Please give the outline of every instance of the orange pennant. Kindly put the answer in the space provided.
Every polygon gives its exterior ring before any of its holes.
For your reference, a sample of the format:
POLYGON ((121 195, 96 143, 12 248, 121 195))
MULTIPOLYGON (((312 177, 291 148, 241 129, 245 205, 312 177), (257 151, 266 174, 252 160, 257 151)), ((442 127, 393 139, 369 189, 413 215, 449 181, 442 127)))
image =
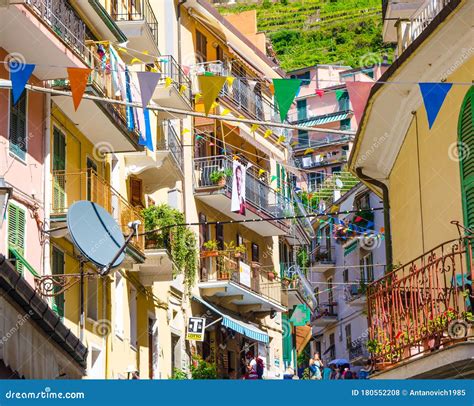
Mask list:
POLYGON ((92 70, 87 68, 73 68, 71 67, 67 69, 73 101, 76 112, 80 104, 88 82, 88 78, 92 70))

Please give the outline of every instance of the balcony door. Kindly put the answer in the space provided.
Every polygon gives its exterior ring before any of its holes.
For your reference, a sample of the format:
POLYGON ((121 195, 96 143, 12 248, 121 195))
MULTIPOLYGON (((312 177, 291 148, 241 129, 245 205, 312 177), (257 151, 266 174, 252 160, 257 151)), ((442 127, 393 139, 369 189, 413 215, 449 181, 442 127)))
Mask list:
POLYGON ((98 179, 97 176, 97 165, 92 159, 88 157, 86 162, 87 168, 86 196, 86 200, 96 202, 97 200, 98 179))
POLYGON ((53 177, 53 210, 59 212, 63 212, 66 206, 66 176, 65 172, 66 166, 66 144, 65 135, 56 127, 53 128, 53 158, 52 167, 54 176, 53 177))

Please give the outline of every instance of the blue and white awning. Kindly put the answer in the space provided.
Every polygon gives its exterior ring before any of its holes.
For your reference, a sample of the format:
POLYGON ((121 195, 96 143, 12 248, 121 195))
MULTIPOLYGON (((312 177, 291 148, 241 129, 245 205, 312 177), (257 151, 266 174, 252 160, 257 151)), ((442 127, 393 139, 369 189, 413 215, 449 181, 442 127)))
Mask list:
POLYGON ((202 304, 208 308, 215 313, 219 314, 222 318, 222 325, 235 331, 251 339, 265 343, 269 343, 269 336, 263 331, 257 327, 252 325, 251 324, 228 315, 224 313, 224 311, 216 307, 208 302, 197 296, 193 296, 194 299, 202 304))
POLYGON ((304 121, 300 121, 299 125, 304 126, 311 127, 338 121, 344 120, 350 117, 351 113, 351 112, 348 111, 340 114, 331 114, 309 118, 304 121))

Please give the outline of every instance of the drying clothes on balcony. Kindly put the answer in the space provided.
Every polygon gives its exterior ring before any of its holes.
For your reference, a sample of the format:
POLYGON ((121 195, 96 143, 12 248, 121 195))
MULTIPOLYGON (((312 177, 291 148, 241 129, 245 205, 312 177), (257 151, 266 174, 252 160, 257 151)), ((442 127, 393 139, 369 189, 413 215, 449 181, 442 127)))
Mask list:
POLYGON ((121 96, 123 100, 126 100, 127 98, 125 87, 125 64, 112 46, 109 47, 111 73, 113 92, 114 96, 121 96))

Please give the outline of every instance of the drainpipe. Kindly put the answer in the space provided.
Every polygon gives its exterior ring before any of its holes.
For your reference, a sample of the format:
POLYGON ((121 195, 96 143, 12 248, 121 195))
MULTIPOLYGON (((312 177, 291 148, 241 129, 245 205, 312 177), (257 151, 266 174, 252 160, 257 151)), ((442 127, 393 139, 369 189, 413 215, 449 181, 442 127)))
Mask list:
POLYGON ((392 245, 391 236, 390 215, 389 194, 388 187, 382 182, 378 180, 372 178, 366 175, 362 171, 361 167, 356 168, 356 173, 359 178, 373 185, 378 187, 382 190, 383 196, 384 221, 385 235, 385 246, 386 262, 387 266, 385 272, 387 273, 391 271, 393 266, 392 245))
MULTIPOLYGON (((44 130, 43 177, 43 203, 44 229, 49 230, 50 228, 51 189, 51 158, 50 160, 51 147, 51 94, 45 94, 44 123, 44 130)), ((43 252, 43 275, 47 275, 51 274, 50 265, 50 235, 46 233, 42 235, 44 239, 43 252)))

